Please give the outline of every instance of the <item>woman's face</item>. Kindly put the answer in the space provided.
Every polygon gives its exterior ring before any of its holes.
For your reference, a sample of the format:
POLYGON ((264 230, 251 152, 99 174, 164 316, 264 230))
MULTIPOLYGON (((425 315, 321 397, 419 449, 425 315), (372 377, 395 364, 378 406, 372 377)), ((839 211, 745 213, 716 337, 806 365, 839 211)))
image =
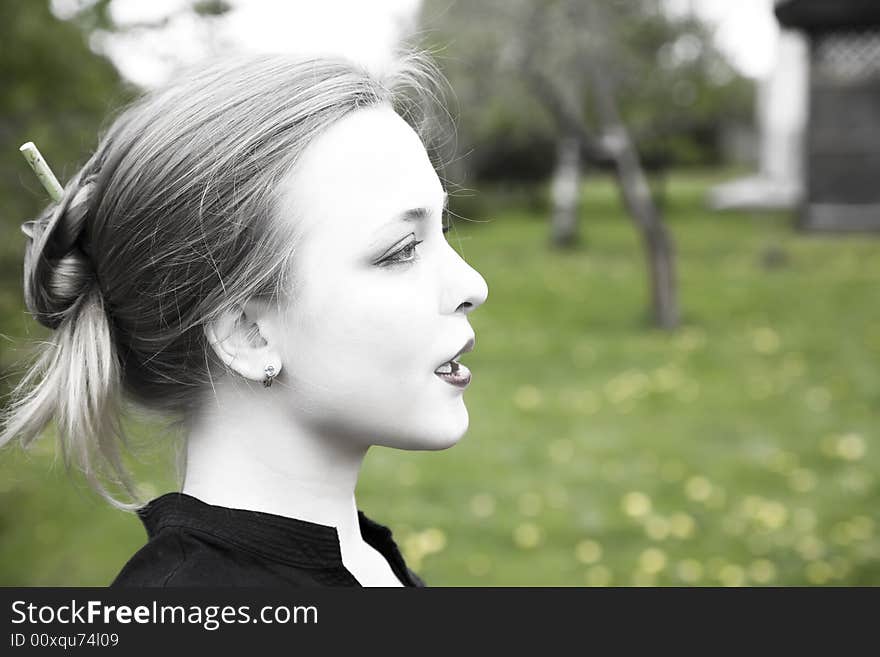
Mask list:
POLYGON ((469 427, 463 389, 439 377, 434 370, 457 354, 475 336, 466 315, 485 301, 489 290, 483 277, 463 260, 442 234, 446 194, 418 135, 388 105, 357 109, 310 143, 282 190, 282 210, 289 221, 296 221, 301 240, 294 264, 295 298, 282 322, 282 375, 296 416, 321 432, 371 444, 410 449, 443 449, 456 443, 469 427))

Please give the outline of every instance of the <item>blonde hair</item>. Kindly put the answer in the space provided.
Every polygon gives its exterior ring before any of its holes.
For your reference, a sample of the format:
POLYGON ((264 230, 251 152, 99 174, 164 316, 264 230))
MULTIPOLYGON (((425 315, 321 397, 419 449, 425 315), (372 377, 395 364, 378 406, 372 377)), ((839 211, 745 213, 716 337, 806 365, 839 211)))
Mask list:
POLYGON ((38 344, 37 356, 11 394, 11 402, 3 413, 0 446, 17 437, 26 448, 55 418, 60 449, 67 467, 75 464, 92 486, 115 507, 132 510, 142 504, 119 448, 129 444, 121 423, 126 399, 173 418, 171 425, 183 425, 206 400, 212 378, 226 369, 207 344, 202 325, 255 295, 277 303, 291 298, 290 264, 297 246, 296 233, 276 218, 278 184, 316 135, 352 111, 370 105, 389 103, 422 137, 433 157, 443 147, 440 114, 443 78, 427 52, 404 49, 387 70, 376 74, 344 58, 304 58, 286 55, 239 56, 192 70, 134 102, 113 121, 90 158, 65 186, 62 199, 49 205, 33 224, 24 257, 24 298, 30 315, 52 331, 50 340, 38 344), (119 488, 135 502, 118 500, 110 488, 119 488))

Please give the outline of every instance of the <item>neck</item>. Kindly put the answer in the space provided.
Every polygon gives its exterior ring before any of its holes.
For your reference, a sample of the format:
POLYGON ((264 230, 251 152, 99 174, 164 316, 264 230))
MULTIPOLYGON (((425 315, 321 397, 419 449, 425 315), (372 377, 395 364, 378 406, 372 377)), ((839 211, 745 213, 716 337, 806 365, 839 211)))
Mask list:
POLYGON ((187 440, 187 464, 183 492, 214 505, 265 512, 334 527, 337 531, 343 555, 356 553, 363 544, 358 518, 355 491, 358 477, 368 446, 342 437, 318 433, 281 408, 271 394, 248 396, 216 386, 216 402, 212 399, 207 410, 190 425, 187 440))

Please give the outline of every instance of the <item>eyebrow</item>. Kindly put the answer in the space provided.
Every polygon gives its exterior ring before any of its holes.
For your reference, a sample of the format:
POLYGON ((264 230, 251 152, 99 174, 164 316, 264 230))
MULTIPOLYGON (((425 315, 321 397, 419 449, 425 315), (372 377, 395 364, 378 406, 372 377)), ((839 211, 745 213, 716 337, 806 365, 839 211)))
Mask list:
MULTIPOLYGON (((408 209, 396 216, 393 221, 418 221, 426 218, 433 214, 430 209, 423 207, 418 207, 416 208, 408 209)), ((443 195, 443 210, 445 211, 448 206, 448 193, 444 192, 443 195)))

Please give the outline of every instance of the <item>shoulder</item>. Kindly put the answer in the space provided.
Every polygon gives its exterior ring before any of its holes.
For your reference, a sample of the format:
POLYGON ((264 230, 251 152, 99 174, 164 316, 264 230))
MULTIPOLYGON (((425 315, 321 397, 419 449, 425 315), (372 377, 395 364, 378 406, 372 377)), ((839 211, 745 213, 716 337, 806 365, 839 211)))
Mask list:
POLYGON ((361 530, 366 542, 383 555, 392 566, 399 578, 404 572, 408 581, 403 583, 417 587, 426 587, 425 581, 406 564, 403 556, 390 528, 368 517, 363 511, 358 510, 361 530))
MULTIPOLYGON (((166 528, 135 553, 123 567, 110 585, 114 587, 244 586, 279 586, 279 574, 270 564, 253 555, 233 549, 223 541, 217 541, 211 535, 187 528, 166 528)), ((290 578, 290 571, 283 574, 290 578)))
POLYGON ((131 557, 110 585, 111 587, 128 586, 166 586, 172 578, 186 561, 186 552, 179 531, 165 531, 150 540, 131 557))
POLYGON ((423 579, 420 576, 407 566, 406 570, 411 580, 412 580, 413 586, 421 588, 422 587, 427 587, 427 585, 423 579))

